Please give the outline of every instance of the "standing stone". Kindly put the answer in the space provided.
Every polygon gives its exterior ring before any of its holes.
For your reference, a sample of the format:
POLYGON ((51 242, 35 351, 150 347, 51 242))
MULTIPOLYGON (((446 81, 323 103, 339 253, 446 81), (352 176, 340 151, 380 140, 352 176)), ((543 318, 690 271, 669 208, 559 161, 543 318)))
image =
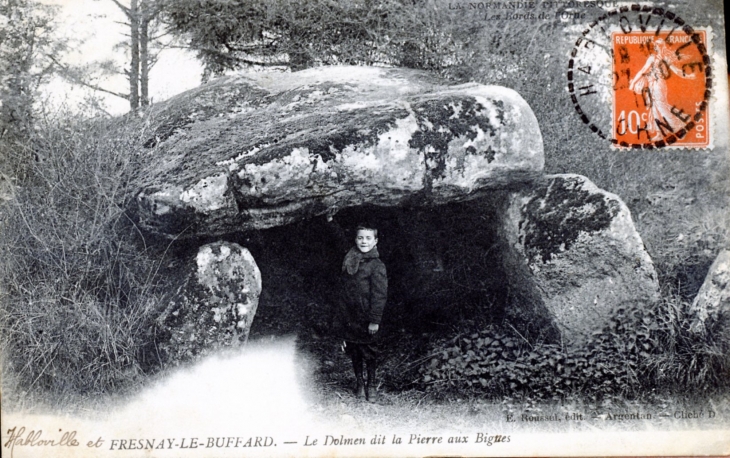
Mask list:
POLYGON ((657 276, 652 263, 634 226, 629 210, 619 197, 598 188, 586 178, 578 175, 553 175, 531 189, 512 193, 503 221, 507 246, 504 262, 513 298, 511 314, 524 326, 531 327, 533 332, 555 340, 559 335, 565 343, 581 343, 594 332, 602 330, 619 308, 643 307, 659 299, 657 276))
POLYGON ((201 247, 183 285, 179 288, 173 300, 158 320, 164 336, 170 337, 159 344, 167 363, 176 364, 219 348, 239 345, 246 342, 257 307, 262 286, 260 271, 248 250, 235 243, 215 242, 201 247))
POLYGON ((730 326, 730 250, 722 250, 710 268, 705 280, 691 306, 691 311, 693 318, 690 330, 695 333, 704 333, 718 325, 726 331, 718 333, 718 335, 728 335, 727 331, 730 326))

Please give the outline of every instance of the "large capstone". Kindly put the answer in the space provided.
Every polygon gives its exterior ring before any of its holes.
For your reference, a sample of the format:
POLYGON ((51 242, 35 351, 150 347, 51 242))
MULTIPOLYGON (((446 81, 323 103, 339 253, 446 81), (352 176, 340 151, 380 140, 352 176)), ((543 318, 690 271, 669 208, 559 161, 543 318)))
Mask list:
POLYGON ((183 282, 174 295, 167 308, 158 320, 161 336, 159 347, 166 364, 176 364, 206 354, 215 349, 240 345, 246 342, 257 307, 262 287, 260 271, 248 250, 235 243, 225 242, 216 242, 201 246, 194 260, 183 268, 187 271, 183 282))
POLYGON ((633 223, 629 210, 619 197, 600 189, 584 177, 577 175, 547 176, 542 184, 511 194, 503 223, 503 233, 508 243, 503 259, 513 298, 509 313, 525 326, 540 330, 548 337, 560 336, 565 342, 577 344, 604 328, 621 308, 644 307, 659 299, 658 279, 653 264, 633 223))
POLYGON ((544 164, 542 140, 535 116, 523 99, 508 88, 473 84, 451 86, 421 71, 362 67, 323 67, 300 72, 236 76, 220 79, 168 101, 149 114, 146 168, 141 173, 136 209, 140 225, 150 231, 170 237, 222 234, 244 230, 269 228, 363 204, 390 206, 411 205, 431 205, 471 199, 486 191, 513 187, 538 177, 544 164))

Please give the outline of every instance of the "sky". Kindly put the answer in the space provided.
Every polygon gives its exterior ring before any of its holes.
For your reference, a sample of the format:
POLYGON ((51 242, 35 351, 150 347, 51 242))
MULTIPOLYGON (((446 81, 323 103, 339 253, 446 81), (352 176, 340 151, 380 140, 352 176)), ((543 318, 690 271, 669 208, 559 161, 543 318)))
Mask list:
MULTIPOLYGON (((40 0, 46 4, 60 6, 58 17, 59 33, 71 40, 72 50, 65 62, 77 65, 113 59, 120 64, 126 63, 123 50, 114 50, 114 46, 125 39, 125 26, 119 23, 125 21, 125 16, 111 0, 40 0)), ((157 64, 152 68, 150 76, 150 95, 153 102, 163 101, 179 93, 199 85, 203 67, 195 58, 193 52, 177 49, 164 50, 157 64)), ((74 107, 93 91, 68 82, 57 76, 48 85, 44 91, 50 102, 55 105, 65 102, 74 107)), ((104 97, 105 105, 108 112, 114 115, 123 114, 129 110, 129 102, 121 98, 96 92, 104 97)), ((116 77, 95 81, 95 84, 117 92, 128 93, 128 82, 122 74, 116 77)), ((123 4, 129 4, 128 0, 119 0, 123 4)))

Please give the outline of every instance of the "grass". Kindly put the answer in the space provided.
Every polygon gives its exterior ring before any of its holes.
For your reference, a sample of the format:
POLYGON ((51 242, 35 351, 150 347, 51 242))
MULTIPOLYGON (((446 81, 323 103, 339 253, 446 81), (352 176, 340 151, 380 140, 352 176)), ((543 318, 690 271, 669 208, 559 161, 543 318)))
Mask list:
POLYGON ((131 198, 128 180, 136 166, 132 152, 141 132, 123 121, 87 121, 62 112, 58 117, 39 120, 38 133, 26 146, 35 150, 38 160, 30 164, 28 176, 15 190, 15 197, 5 203, 0 211, 2 238, 0 245, 0 337, 4 355, 3 362, 4 384, 13 383, 12 393, 44 393, 51 399, 122 391, 141 382, 154 364, 149 351, 151 326, 162 301, 155 274, 160 262, 127 214, 126 206, 131 198))
MULTIPOLYGON (((3 209, 3 226, 13 230, 4 232, 2 335, 5 352, 3 384, 17 397, 8 401, 21 408, 31 403, 66 405, 93 403, 96 397, 136 391, 160 369, 154 353, 154 321, 164 303, 160 249, 147 248, 145 239, 123 212, 125 183, 135 165, 130 158, 116 158, 112 153, 135 145, 114 143, 121 138, 101 124, 75 126, 47 144, 69 148, 55 153, 65 161, 38 164, 33 182, 3 209), (121 167, 108 168, 100 158, 110 159, 121 167), (98 158, 98 166, 89 168, 89 158, 98 158)), ((609 329, 581 354, 569 354, 559 347, 544 345, 533 348, 512 328, 498 320, 482 319, 478 304, 453 299, 456 289, 449 291, 451 313, 427 314, 419 325, 399 326, 413 320, 411 304, 392 303, 381 382, 385 405, 494 405, 506 398, 517 411, 542 403, 547 405, 655 402, 684 392, 703 397, 727 390, 728 372, 727 343, 713 335, 699 337, 688 334, 689 302, 680 291, 665 288, 663 302, 651 310, 635 310, 632 319, 640 325, 645 316, 658 325, 629 348, 618 344, 627 335, 637 336, 637 330, 619 319, 616 329, 609 329), (499 339, 499 351, 468 355, 478 339, 499 339), (543 372, 533 373, 525 368, 545 363, 543 372), (498 369, 485 378, 479 366, 498 369)), ((262 269, 267 287, 252 330, 251 339, 298 333, 301 351, 318 361, 314 379, 338 398, 322 393, 323 406, 349 399, 349 362, 335 350, 340 343, 327 332, 332 299, 311 279, 329 275, 319 263, 337 265, 337 252, 314 257, 328 248, 318 245, 322 229, 307 221, 292 228, 277 228, 266 234, 240 235, 239 242, 251 248, 262 269)), ((463 271, 455 271, 451 277, 471 294, 476 287, 481 296, 490 293, 484 282, 469 285, 463 271)), ((443 235, 451 241, 445 259, 460 257, 456 233, 443 235)), ((489 264, 477 263, 481 273, 489 272, 489 264)), ((444 209, 442 215, 458 216, 455 209, 444 209)), ((480 253, 471 253, 463 259, 481 259, 480 253)), ((443 297, 436 291, 434 309, 443 297)), ((393 235, 395 226, 384 233, 393 235)))

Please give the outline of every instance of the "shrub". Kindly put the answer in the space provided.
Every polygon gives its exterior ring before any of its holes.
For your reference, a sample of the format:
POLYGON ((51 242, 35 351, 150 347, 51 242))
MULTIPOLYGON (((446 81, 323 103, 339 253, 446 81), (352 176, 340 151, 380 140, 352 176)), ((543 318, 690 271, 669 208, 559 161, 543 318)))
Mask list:
POLYGON ((26 145, 39 158, 32 165, 29 175, 15 190, 15 197, 0 208, 0 329, 5 367, 19 389, 40 391, 53 396, 71 393, 99 393, 128 386, 156 365, 151 334, 161 294, 156 287, 158 262, 125 210, 130 194, 131 171, 137 166, 133 150, 144 134, 135 121, 83 120, 73 114, 63 113, 56 117, 39 121, 36 131, 26 145))
POLYGON ((553 344, 532 345, 519 335, 494 327, 449 339, 442 339, 433 345, 430 354, 420 369, 420 385, 427 390, 439 390, 468 396, 515 396, 536 399, 561 400, 575 395, 594 400, 611 395, 635 398, 650 390, 702 394, 728 388, 730 369, 729 344, 718 335, 694 335, 689 330, 688 303, 674 296, 649 308, 635 307, 619 310, 606 328, 593 334, 583 345, 566 348, 553 344))
POLYGON ((680 292, 668 292, 660 306, 660 311, 654 314, 662 329, 661 352, 650 362, 654 369, 658 386, 677 391, 704 392, 713 390, 730 388, 730 338, 727 334, 727 324, 719 320, 700 332, 694 332, 689 329, 694 316, 691 311, 691 302, 683 300, 680 292))

